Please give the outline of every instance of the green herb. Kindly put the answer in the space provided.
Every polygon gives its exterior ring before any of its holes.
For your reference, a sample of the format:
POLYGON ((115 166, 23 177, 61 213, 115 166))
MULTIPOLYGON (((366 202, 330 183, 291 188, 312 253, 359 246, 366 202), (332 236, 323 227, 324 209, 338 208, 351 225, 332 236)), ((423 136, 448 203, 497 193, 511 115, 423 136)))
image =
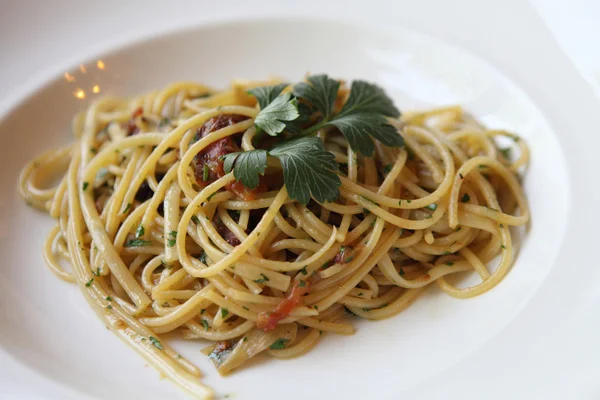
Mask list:
POLYGON ((248 310, 249 310, 249 308, 245 306, 242 306, 243 309, 248 310))
POLYGON ((305 281, 303 280, 299 280, 299 282, 298 286, 301 287, 305 287, 305 281))
POLYGON ((399 271, 399 275, 402 276, 405 274, 405 270, 404 272, 403 268, 400 268, 399 271))
POLYGON ((393 164, 387 164, 384 168, 384 174, 389 174, 393 168, 393 164))
POLYGON ((257 128, 257 132, 264 131, 271 136, 276 136, 283 131, 286 127, 285 121, 292 121, 300 116, 298 109, 298 103, 297 99, 293 97, 291 93, 286 93, 277 97, 258 113, 254 121, 255 125, 257 128))
POLYGON ((323 333, 323 331, 321 330, 319 330, 319 334, 322 335, 323 333))
POLYGON ((333 201, 339 196, 339 188, 341 181, 334 171, 338 169, 338 165, 335 161, 333 154, 325 150, 322 140, 315 137, 304 137, 284 141, 277 144, 268 152, 264 150, 256 150, 240 153, 230 153, 224 157, 224 170, 229 173, 233 167, 235 178, 247 187, 252 188, 257 187, 259 180, 259 174, 263 174, 267 164, 267 155, 277 157, 281 163, 283 171, 284 181, 290 198, 298 201, 306 205, 312 195, 318 202, 333 201))
POLYGON ((395 107, 390 99, 380 87, 360 80, 353 81, 348 99, 339 114, 332 115, 334 105, 339 87, 339 82, 332 79, 325 75, 308 76, 307 81, 294 86, 294 94, 310 102, 323 116, 322 121, 306 130, 304 134, 310 134, 328 125, 337 127, 347 139, 352 150, 367 156, 372 156, 374 149, 373 139, 377 139, 386 146, 397 147, 404 145, 402 137, 398 133, 397 129, 388 123, 386 117, 399 117, 400 113, 395 107))
POLYGON ((82 188, 84 192, 86 190, 89 184, 88 182, 83 182, 82 188))
POLYGON ((203 173, 202 180, 206 182, 209 178, 209 168, 207 164, 203 164, 203 173))
POLYGON ((407 200, 407 202, 409 205, 412 201, 413 200, 407 200))
POLYGON ((172 231, 169 232, 169 236, 175 238, 177 235, 177 231, 172 230, 172 231))
POLYGON ((88 287, 89 287, 93 284, 94 280, 94 278, 91 278, 90 280, 86 282, 85 286, 88 287))
POLYGON ((252 281, 259 284, 263 284, 269 281, 269 278, 265 275, 261 273, 261 278, 252 281))
POLYGON ((207 254, 204 252, 203 252, 198 256, 198 260, 205 264, 207 263, 207 254))
POLYGON ((228 309, 224 308, 221 308, 221 315, 222 319, 225 319, 229 313, 228 309))
POLYGON ((285 343, 289 341, 288 339, 278 338, 270 347, 270 349, 284 349, 285 347, 285 343))
POLYGON ((454 262, 446 262, 445 264, 448 266, 453 266, 454 264, 454 262))
POLYGON ((506 247, 503 243, 501 246, 502 249, 506 249, 506 247))
POLYGON ((403 205, 402 204, 402 200, 399 200, 398 203, 399 206, 403 205))
POLYGON ((201 309, 200 315, 203 315, 205 313, 206 309, 201 309))
POLYGON ((97 149, 93 147, 92 148, 91 146, 90 151, 92 154, 97 154, 97 149))
POLYGON ((305 266, 300 270, 298 271, 304 275, 307 275, 307 266, 305 266))
POLYGON ((318 305, 314 305, 313 309, 314 308, 316 310, 320 309, 319 308, 318 305))
POLYGON ((125 247, 143 247, 151 245, 152 242, 149 240, 137 239, 133 239, 135 240, 130 240, 126 242, 125 247))
POLYGON ((449 255, 453 254, 453 253, 449 251, 445 251, 444 250, 443 255, 449 255))
POLYGON ((511 158, 511 150, 513 150, 509 147, 505 148, 501 148, 500 151, 504 158, 508 160, 512 159, 511 158))
POLYGON ((130 209, 132 204, 130 203, 128 203, 123 211, 123 214, 126 214, 130 209))
POLYGON ((176 243, 176 239, 168 239, 167 241, 167 245, 169 248, 173 247, 176 243))
POLYGON ((100 266, 99 268, 98 266, 96 271, 92 271, 93 274, 97 276, 100 276, 100 266))
POLYGON ((181 359, 182 357, 179 353, 176 357, 177 359, 181 359))
POLYGON ((363 295, 363 293, 361 292, 357 295, 360 297, 364 296, 363 295))
POLYGON ((108 301, 112 301, 112 298, 109 296, 108 295, 105 299, 108 301))
POLYGON ((191 219, 194 223, 199 224, 200 222, 199 218, 195 215, 194 214, 191 218, 191 219))
POLYGON ((224 161, 223 167, 225 172, 230 173, 233 167, 235 179, 242 182, 248 188, 253 189, 257 187, 259 183, 259 175, 264 175, 267 164, 267 151, 265 150, 258 149, 244 152, 236 152, 227 154, 223 157, 224 161))
POLYGON ((208 321, 204 319, 202 319, 201 323, 206 331, 208 331, 209 327, 208 321))
POLYGON ((364 215, 367 216, 370 214, 370 210, 366 209, 368 208, 363 208, 362 210, 364 215))
POLYGON ((346 263, 350 263, 354 258, 354 256, 351 256, 349 257, 343 261, 346 263))
POLYGON ((159 122, 158 126, 161 127, 168 125, 170 122, 169 118, 163 117, 165 118, 162 118, 159 122))
POLYGON ((152 344, 157 348, 161 350, 163 350, 164 349, 161 343, 155 337, 151 336, 149 336, 149 339, 152 344))
POLYGON ((469 201, 470 200, 470 196, 466 193, 464 193, 461 199, 462 202, 465 203, 469 201))
POLYGON ((435 204, 431 204, 425 207, 426 208, 427 208, 434 211, 437 209, 437 205, 435 204))
POLYGON ((206 201, 208 202, 219 192, 215 192, 213 193, 207 197, 206 201))
POLYGON ((368 312, 371 310, 368 308, 362 308, 362 311, 364 312, 368 312))
POLYGON ((353 311, 346 306, 344 306, 344 309, 346 313, 352 316, 356 316, 356 313, 355 315, 353 311))
POLYGON ((460 179, 464 179, 464 175, 463 177, 462 173, 459 173, 459 175, 460 179))
POLYGON ((145 230, 143 225, 141 223, 136 230, 135 237, 138 238, 142 237, 145 234, 145 230))
POLYGON ((108 304, 110 305, 108 305, 105 307, 109 310, 112 310, 113 309, 112 305, 108 304))

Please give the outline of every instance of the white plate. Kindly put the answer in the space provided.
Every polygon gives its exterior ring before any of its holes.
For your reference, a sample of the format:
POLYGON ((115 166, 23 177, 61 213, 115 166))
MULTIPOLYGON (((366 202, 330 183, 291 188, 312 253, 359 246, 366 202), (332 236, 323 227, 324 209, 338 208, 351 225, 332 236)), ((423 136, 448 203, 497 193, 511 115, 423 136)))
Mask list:
MULTIPOLYGON (((532 390, 505 369, 521 361, 519 349, 523 341, 546 340, 535 326, 573 318, 573 308, 550 314, 544 303, 557 308, 556 296, 566 297, 560 304, 597 304, 597 298, 581 298, 599 273, 584 265, 585 235, 593 235, 593 228, 582 228, 586 217, 591 221, 597 189, 589 190, 588 146, 598 146, 598 138, 589 138, 581 128, 590 116, 577 114, 577 100, 557 101, 536 95, 536 102, 506 75, 474 55, 440 41, 396 27, 386 28, 303 19, 251 21, 209 25, 161 36, 95 57, 69 71, 76 81, 70 83, 62 76, 37 90, 6 114, 0 123, 0 164, 3 177, 0 188, 3 262, 0 284, 0 308, 3 321, 0 336, 0 371, 16 379, 20 394, 48 398, 175 398, 182 394, 143 365, 143 361, 103 327, 75 287, 56 280, 43 266, 41 244, 52 223, 49 218, 26 207, 16 195, 15 184, 19 167, 41 150, 70 140, 69 119, 95 96, 90 89, 97 84, 101 94, 128 95, 155 88, 176 80, 195 80, 222 87, 235 77, 258 79, 275 74, 296 81, 307 72, 326 72, 337 77, 373 80, 385 87, 402 110, 458 103, 490 126, 514 130, 526 138, 534 156, 525 183, 534 221, 511 272, 497 288, 473 300, 456 300, 432 290, 398 317, 379 322, 358 324, 358 333, 351 337, 328 336, 309 355, 289 361, 265 360, 224 379, 219 377, 206 358, 198 352, 204 345, 175 340, 174 346, 198 364, 206 374, 205 380, 221 394, 232 393, 241 399, 369 398, 392 399, 402 394, 431 399, 447 391, 473 396, 485 389, 487 374, 505 374, 506 385, 486 394, 494 398, 520 390, 549 393, 552 383, 532 390), (479 379, 464 386, 457 377, 479 379), (73 96, 79 88, 86 93, 82 101, 73 96), (565 134, 566 121, 573 119, 573 130, 565 134), (577 274, 578 291, 568 282, 577 274), (567 119, 549 113, 563 111, 567 119), (106 65, 104 70, 97 68, 98 59, 106 65)), ((541 353, 554 352, 557 348, 547 347, 541 353)), ((567 361, 569 356, 562 354, 557 362, 567 361)), ((598 366, 588 363, 585 372, 598 366)))

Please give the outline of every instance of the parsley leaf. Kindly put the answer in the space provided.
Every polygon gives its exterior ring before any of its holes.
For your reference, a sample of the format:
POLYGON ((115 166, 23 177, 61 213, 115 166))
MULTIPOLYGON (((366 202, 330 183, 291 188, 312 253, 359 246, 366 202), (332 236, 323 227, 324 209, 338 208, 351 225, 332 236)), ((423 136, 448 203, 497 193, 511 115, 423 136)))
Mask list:
POLYGON ((292 121, 298 117, 299 115, 297 103, 297 99, 292 97, 291 93, 286 93, 277 97, 258 113, 254 121, 255 124, 259 130, 263 130, 268 134, 272 136, 276 136, 285 129, 286 125, 283 121, 292 121))
POLYGON ((261 278, 252 281, 259 284, 261 284, 265 283, 269 281, 269 278, 265 275, 261 273, 261 278))
POLYGON ((333 201, 339 196, 340 179, 334 171, 338 169, 338 165, 333 154, 325 150, 322 140, 315 137, 304 137, 282 142, 274 146, 269 154, 279 158, 282 165, 285 184, 290 198, 297 200, 304 205, 308 204, 311 196, 318 202, 333 201))
POLYGON ((222 308, 221 311, 221 315, 223 319, 225 319, 229 313, 228 309, 224 308, 222 308))
POLYGON ((278 85, 269 86, 265 86, 249 89, 247 93, 256 97, 259 104, 261 110, 266 108, 268 104, 269 104, 275 100, 283 90, 285 88, 290 84, 287 83, 276 84, 278 85))
POLYGON ((270 349, 284 349, 285 347, 285 343, 289 341, 289 340, 281 338, 278 338, 270 347, 270 349))
POLYGON ((162 345, 159 340, 152 336, 149 336, 149 339, 152 344, 157 348, 161 350, 163 350, 164 349, 162 345))
POLYGON ((141 247, 148 246, 152 243, 150 240, 134 239, 135 240, 130 240, 126 242, 125 247, 141 247))
POLYGON ((237 181, 241 181, 243 185, 250 189, 253 189, 257 187, 259 183, 259 174, 263 176, 267 165, 267 150, 256 149, 251 151, 230 153, 223 156, 224 162, 223 167, 225 172, 229 173, 233 168, 234 172, 234 176, 237 181))
POLYGON ((337 95, 340 83, 337 81, 330 78, 327 75, 323 74, 321 75, 312 75, 307 78, 308 83, 302 82, 295 85, 293 91, 296 96, 308 100, 316 109, 322 113, 324 119, 328 119, 332 111, 337 95))
POLYGON ((337 117, 328 123, 328 125, 334 125, 341 131, 346 138, 352 150, 363 154, 370 157, 373 153, 374 149, 374 144, 370 136, 380 141, 385 145, 392 147, 398 147, 403 145, 403 140, 394 127, 388 124, 386 119, 381 115, 377 114, 359 113, 337 117))
POLYGON ((355 80, 352 84, 350 94, 339 115, 341 116, 356 112, 367 113, 374 113, 396 118, 400 116, 400 112, 394 105, 391 99, 385 94, 384 90, 376 85, 360 80, 355 80))
POLYGON ((141 237, 144 236, 145 233, 145 229, 143 225, 141 223, 136 230, 135 235, 136 239, 141 237))

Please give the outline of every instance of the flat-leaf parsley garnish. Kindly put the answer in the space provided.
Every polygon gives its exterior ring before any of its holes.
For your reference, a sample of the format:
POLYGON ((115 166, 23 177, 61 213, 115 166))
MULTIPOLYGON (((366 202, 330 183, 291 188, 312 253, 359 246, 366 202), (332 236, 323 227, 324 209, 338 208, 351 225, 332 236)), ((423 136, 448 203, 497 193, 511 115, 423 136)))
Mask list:
POLYGON ((336 128, 343 134, 352 150, 369 157, 374 154, 374 139, 387 146, 396 147, 402 146, 404 142, 397 129, 388 123, 387 117, 398 118, 400 113, 391 100, 380 87, 360 80, 353 82, 347 100, 338 112, 336 106, 340 82, 323 75, 311 75, 306 81, 294 85, 291 92, 282 93, 288 83, 251 89, 248 93, 256 97, 261 109, 254 121, 258 131, 263 131, 272 136, 281 137, 280 141, 270 141, 268 146, 247 151, 230 153, 223 156, 223 168, 226 173, 233 171, 235 179, 251 190, 260 184, 260 176, 265 174, 269 157, 276 157, 281 165, 285 185, 290 198, 306 205, 313 198, 319 203, 335 201, 339 196, 341 181, 336 172, 339 167, 332 152, 325 149, 322 139, 314 136, 322 127, 336 128))

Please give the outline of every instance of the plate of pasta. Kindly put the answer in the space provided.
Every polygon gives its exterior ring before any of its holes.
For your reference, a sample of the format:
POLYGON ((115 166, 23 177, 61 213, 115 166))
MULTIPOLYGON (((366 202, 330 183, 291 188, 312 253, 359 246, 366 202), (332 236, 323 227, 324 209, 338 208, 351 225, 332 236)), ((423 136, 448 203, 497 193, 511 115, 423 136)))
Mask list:
POLYGON ((82 61, 42 87, 2 117, 0 135, 11 138, 3 153, 23 142, 22 155, 12 155, 14 179, 3 185, 3 196, 15 211, 6 217, 12 239, 29 243, 16 270, 9 268, 0 301, 19 298, 6 313, 11 327, 2 336, 1 347, 20 363, 79 394, 104 399, 135 393, 135 397, 254 398, 392 398, 438 375, 483 346, 509 324, 532 297, 554 265, 567 223, 568 199, 566 192, 556 194, 552 188, 568 186, 564 157, 555 133, 530 98, 498 70, 470 53, 414 32, 311 21, 270 21, 268 32, 261 22, 240 22, 189 29, 130 45, 82 61), (308 30, 324 38, 309 59, 290 53, 282 64, 275 61, 283 46, 305 49, 308 40, 293 33, 308 30), (193 45, 199 54, 225 54, 236 43, 240 60, 271 60, 275 62, 207 63, 187 50, 193 45), (173 63, 154 68, 146 64, 157 50, 173 63), (281 37, 267 49, 251 47, 274 31, 281 37), (356 37, 351 55, 341 40, 356 37), (331 49, 341 49, 334 57, 322 57, 331 49), (20 293, 34 292, 25 303, 20 293), (543 200, 553 192, 552 204, 543 200))

